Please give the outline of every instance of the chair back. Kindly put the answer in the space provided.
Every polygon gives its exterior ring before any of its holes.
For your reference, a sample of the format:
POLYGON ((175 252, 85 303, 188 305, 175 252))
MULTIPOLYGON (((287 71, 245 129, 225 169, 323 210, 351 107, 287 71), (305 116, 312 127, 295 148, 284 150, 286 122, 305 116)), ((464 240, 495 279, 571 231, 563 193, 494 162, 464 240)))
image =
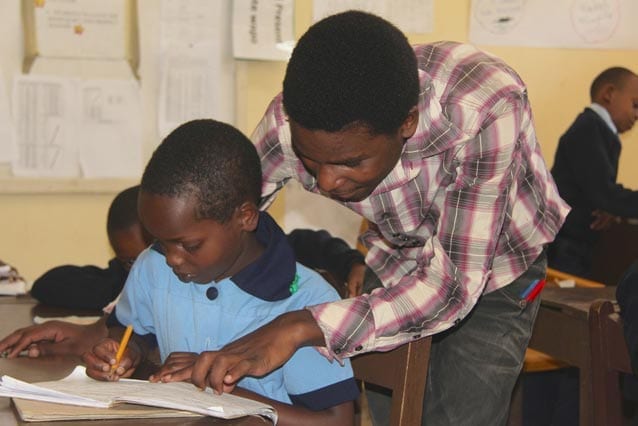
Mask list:
POLYGON ((610 300, 596 300, 589 309, 589 320, 592 370, 592 398, 594 407, 594 424, 609 426, 622 425, 624 421, 622 413, 622 397, 619 382, 621 373, 632 374, 631 362, 628 349, 624 338, 622 320, 619 315, 618 305, 610 300))
POLYGON ((351 359, 354 374, 356 379, 392 390, 392 398, 390 418, 390 426, 410 426, 421 424, 423 406, 431 345, 431 337, 429 336, 411 342, 387 352, 372 352, 356 356, 351 359))

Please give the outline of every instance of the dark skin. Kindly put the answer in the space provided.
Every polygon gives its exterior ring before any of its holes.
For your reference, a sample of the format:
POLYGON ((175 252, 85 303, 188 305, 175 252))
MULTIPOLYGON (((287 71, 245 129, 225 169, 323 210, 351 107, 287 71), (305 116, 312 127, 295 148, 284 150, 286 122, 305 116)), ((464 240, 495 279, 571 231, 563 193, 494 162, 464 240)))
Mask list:
POLYGON ((91 325, 81 325, 60 321, 52 321, 19 329, 4 338, 0 343, 0 352, 8 351, 6 357, 11 358, 17 357, 22 350, 28 350, 27 356, 32 357, 59 355, 79 355, 89 350, 100 340, 108 335, 108 330, 106 326, 106 316, 91 325))
MULTIPOLYGON (((413 108, 397 131, 388 135, 371 134, 367 126, 354 124, 342 131, 333 133, 306 129, 291 120, 290 125, 293 147, 297 156, 303 163, 305 167, 316 179, 317 185, 325 196, 343 201, 359 201, 369 196, 379 184, 391 171, 399 160, 404 142, 415 133, 418 123, 418 110, 413 108)), ((320 327, 307 309, 283 314, 268 324, 212 353, 193 367, 192 380, 198 387, 210 386, 217 392, 231 392, 239 379, 245 376, 262 376, 280 367, 300 348, 306 346, 327 346, 320 327)))
MULTIPOLYGON (((264 250, 255 235, 259 214, 257 206, 251 202, 246 202, 237 208, 228 222, 223 224, 210 219, 198 219, 196 213, 197 197, 189 196, 184 198, 155 195, 141 191, 138 208, 144 226, 162 246, 168 264, 181 281, 196 284, 209 284, 212 280, 216 282, 234 275, 256 260, 264 250)), ((139 336, 133 335, 119 363, 115 360, 122 329, 112 329, 108 338, 103 340, 90 351, 83 355, 87 374, 95 379, 112 381, 131 376, 150 350, 139 336)), ((266 402, 276 408, 280 416, 279 425, 324 425, 328 422, 337 425, 352 425, 354 418, 353 402, 348 402, 320 411, 311 411, 301 407, 278 402, 239 388, 234 388, 232 393, 266 402)), ((209 360, 214 359, 215 352, 203 352, 202 354, 174 353, 169 356, 158 372, 149 379, 155 382, 189 381, 201 388, 206 388, 206 378, 200 378, 199 371, 208 371, 209 360)))
MULTIPOLYGON (((608 83, 602 86, 593 97, 592 101, 604 107, 608 112, 612 121, 616 127, 619 133, 623 133, 631 129, 638 118, 638 76, 634 75, 626 76, 621 82, 616 84, 608 83)), ((621 219, 603 210, 595 210, 593 213, 594 219, 590 225, 590 228, 597 231, 603 231, 608 229, 614 223, 618 223, 621 219)))
MULTIPOLYGON (((102 318, 92 325, 78 325, 60 321, 52 321, 19 329, 0 340, 0 352, 6 352, 9 358, 17 357, 21 351, 26 350, 29 357, 34 357, 56 355, 80 355, 89 350, 102 339, 108 336, 108 330, 106 326, 106 318, 102 318)), ((152 239, 143 229, 140 223, 136 223, 127 228, 110 231, 108 238, 116 257, 125 269, 129 270, 134 260, 150 243, 152 239)))

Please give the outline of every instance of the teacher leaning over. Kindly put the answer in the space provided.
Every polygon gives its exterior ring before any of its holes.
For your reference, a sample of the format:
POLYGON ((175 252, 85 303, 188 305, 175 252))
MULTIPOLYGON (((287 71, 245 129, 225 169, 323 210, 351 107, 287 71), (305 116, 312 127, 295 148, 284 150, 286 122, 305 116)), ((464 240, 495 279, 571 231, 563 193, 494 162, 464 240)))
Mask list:
POLYGON ((263 162, 265 208, 289 179, 297 179, 308 191, 320 193, 357 212, 372 224, 362 238, 369 251, 365 260, 385 286, 365 295, 288 313, 195 364, 191 379, 198 385, 208 384, 218 391, 229 391, 242 375, 262 375, 282 365, 299 347, 313 345, 329 358, 348 357, 369 351, 390 349, 423 336, 434 334, 423 420, 424 424, 483 425, 505 424, 512 389, 520 370, 540 301, 526 302, 520 295, 532 282, 545 276, 546 260, 543 246, 553 239, 568 212, 547 170, 536 138, 526 87, 517 74, 501 60, 462 43, 442 42, 411 47, 403 33, 386 21, 371 14, 353 11, 331 16, 313 25, 301 38, 288 63, 282 93, 273 100, 252 136, 263 162))

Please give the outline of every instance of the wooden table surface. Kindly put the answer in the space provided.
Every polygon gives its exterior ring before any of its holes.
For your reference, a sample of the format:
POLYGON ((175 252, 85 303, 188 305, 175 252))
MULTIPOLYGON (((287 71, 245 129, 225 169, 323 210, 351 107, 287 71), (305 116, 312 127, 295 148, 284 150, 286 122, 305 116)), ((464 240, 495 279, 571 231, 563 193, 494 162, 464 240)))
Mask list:
MULTIPOLYGON (((265 426, 273 424, 264 418, 253 416, 230 420, 219 419, 211 417, 167 418, 163 419, 133 419, 70 421, 42 422, 34 423, 22 422, 12 406, 9 398, 0 397, 0 425, 5 426, 24 425, 61 426, 136 425, 202 425, 265 426)), ((70 373, 76 365, 81 362, 80 357, 63 357, 57 357, 0 359, 0 375, 9 375, 28 382, 44 381, 61 379, 70 373)), ((18 328, 33 324, 32 320, 35 315, 46 317, 71 315, 95 315, 99 313, 88 311, 82 312, 65 310, 41 305, 29 297, 0 296, 0 339, 18 328)))

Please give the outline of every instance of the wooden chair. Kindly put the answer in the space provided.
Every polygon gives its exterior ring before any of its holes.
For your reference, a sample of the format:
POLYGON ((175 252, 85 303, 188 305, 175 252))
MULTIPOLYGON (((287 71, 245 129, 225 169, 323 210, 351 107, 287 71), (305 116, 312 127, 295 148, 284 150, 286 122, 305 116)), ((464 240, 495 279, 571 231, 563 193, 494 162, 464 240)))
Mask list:
POLYGON ((592 398, 594 407, 594 425, 614 426, 623 424, 622 405, 622 398, 619 383, 621 373, 633 374, 630 359, 622 328, 622 321, 618 313, 618 306, 615 302, 608 300, 600 300, 593 303, 589 312, 589 317, 592 369, 592 398))
MULTIPOLYGON (((567 363, 544 353, 530 348, 526 350, 523 368, 523 373, 528 373, 543 372, 561 369, 570 366, 567 363)), ((558 285, 558 282, 566 280, 573 281, 576 287, 587 287, 591 288, 600 287, 604 287, 604 284, 573 275, 548 267, 546 274, 547 286, 558 285)), ((522 413, 523 397, 520 383, 517 383, 513 392, 508 426, 517 426, 522 424, 522 413)))
POLYGON ((426 337, 409 343, 387 352, 372 352, 356 356, 351 359, 355 378, 362 381, 392 390, 392 398, 390 418, 390 426, 413 426, 421 423, 423 398, 425 394, 426 383, 429 361, 431 342, 431 337, 426 337))

